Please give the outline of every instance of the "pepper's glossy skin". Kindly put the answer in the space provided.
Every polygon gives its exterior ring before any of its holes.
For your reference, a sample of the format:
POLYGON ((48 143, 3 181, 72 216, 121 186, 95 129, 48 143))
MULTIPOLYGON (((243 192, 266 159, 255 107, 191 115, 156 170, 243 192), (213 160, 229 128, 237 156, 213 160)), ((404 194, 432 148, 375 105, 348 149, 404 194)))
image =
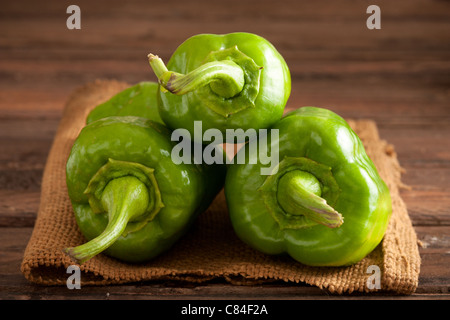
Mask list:
MULTIPOLYGON (((302 220, 296 220, 286 212, 282 212, 293 226, 282 227, 275 219, 264 199, 261 187, 268 177, 260 175, 261 163, 253 164, 233 164, 228 169, 225 186, 225 193, 233 226, 238 236, 245 242, 254 248, 268 254, 281 254, 286 253, 303 264, 315 266, 342 266, 354 264, 362 259, 378 245, 384 236, 391 213, 391 200, 389 190, 379 175, 374 165, 367 155, 360 139, 342 118, 329 110, 312 107, 304 107, 291 112, 286 115, 271 128, 279 130, 279 139, 271 142, 271 146, 279 145, 279 156, 280 162, 287 157, 308 159, 329 167, 334 180, 338 186, 334 192, 336 197, 331 206, 343 216, 343 225, 333 228, 313 222, 303 217, 297 218, 302 220)), ((275 210, 282 210, 277 203, 275 210)), ((247 155, 247 159, 258 155, 247 155)), ((248 148, 240 150, 248 153, 248 148)), ((283 199, 278 195, 278 201, 283 199)))
MULTIPOLYGON (((186 128, 194 138, 194 121, 202 121, 203 129, 206 130, 211 128, 218 129, 225 133, 225 129, 259 129, 268 128, 282 117, 284 109, 291 92, 291 81, 289 69, 282 56, 269 41, 255 34, 239 32, 222 35, 208 34, 202 34, 191 37, 181 44, 175 51, 167 64, 167 68, 171 71, 183 74, 187 74, 205 63, 205 60, 211 52, 224 50, 236 46, 238 50, 252 59, 261 68, 259 87, 259 91, 254 102, 254 106, 231 114, 226 117, 207 107, 204 95, 205 91, 198 90, 180 96, 167 92, 160 91, 159 96, 160 101, 159 108, 161 117, 170 129, 186 128)), ((232 103, 234 98, 224 99, 232 103)), ((216 96, 214 92, 210 91, 210 96, 216 96)))
POLYGON ((134 85, 118 93, 107 101, 97 106, 91 111, 87 117, 86 122, 88 124, 96 120, 111 116, 137 116, 147 118, 159 123, 163 124, 158 111, 157 93, 158 93, 159 83, 149 81, 145 81, 134 85))
POLYGON ((104 252, 108 255, 129 262, 139 262, 151 259, 170 248, 184 233, 198 214, 207 208, 223 185, 225 171, 223 166, 206 166, 190 164, 175 165, 171 158, 171 151, 174 145, 170 138, 172 132, 162 125, 144 118, 128 116, 126 117, 109 117, 95 121, 83 128, 72 148, 66 167, 66 176, 68 191, 79 227, 85 237, 90 240, 98 236, 106 227, 108 220, 107 213, 94 213, 89 204, 87 196, 84 192, 93 176, 110 159, 138 163, 153 169, 164 205, 153 219, 140 229, 120 237, 104 252))

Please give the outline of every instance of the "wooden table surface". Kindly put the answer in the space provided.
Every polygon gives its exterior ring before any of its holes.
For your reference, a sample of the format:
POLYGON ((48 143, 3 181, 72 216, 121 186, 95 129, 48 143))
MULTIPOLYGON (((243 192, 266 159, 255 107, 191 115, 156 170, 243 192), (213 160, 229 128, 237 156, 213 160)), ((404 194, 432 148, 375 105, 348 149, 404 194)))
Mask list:
POLYGON ((186 285, 182 283, 153 283, 100 287, 84 287, 80 290, 69 290, 64 287, 41 287, 28 282, 19 271, 23 253, 32 232, 39 205, 41 179, 47 156, 68 95, 79 86, 97 79, 116 79, 132 83, 155 79, 145 59, 149 50, 158 54, 166 61, 179 44, 188 37, 200 33, 223 33, 242 31, 257 33, 271 41, 286 59, 292 73, 292 94, 287 108, 314 105, 328 108, 347 118, 368 118, 376 121, 382 138, 395 146, 400 163, 406 170, 402 181, 412 188, 401 192, 421 244, 420 251, 422 262, 419 284, 416 292, 410 296, 378 295, 353 295, 342 298, 373 299, 450 299, 450 287, 450 2, 435 0, 375 1, 381 9, 381 30, 369 30, 366 26, 368 2, 357 0, 338 1, 334 0, 312 1, 287 0, 278 2, 265 0, 195 1, 73 1, 81 8, 81 30, 69 30, 66 26, 68 1, 21 1, 2 3, 0 10, 0 299, 286 299, 330 299, 330 294, 318 288, 299 284, 278 283, 258 286, 234 286, 220 281, 203 285, 186 285))

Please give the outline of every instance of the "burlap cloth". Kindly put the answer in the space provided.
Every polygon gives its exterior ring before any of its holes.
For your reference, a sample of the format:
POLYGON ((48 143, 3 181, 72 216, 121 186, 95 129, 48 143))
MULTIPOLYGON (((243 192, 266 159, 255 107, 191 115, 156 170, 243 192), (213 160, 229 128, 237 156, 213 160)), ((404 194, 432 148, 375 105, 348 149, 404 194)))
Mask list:
MULTIPOLYGON (((219 194, 209 209, 201 214, 191 230, 168 252, 148 263, 134 265, 120 262, 101 254, 81 266, 81 285, 121 284, 142 281, 171 281, 202 282, 221 279, 237 285, 282 281, 292 283, 304 283, 319 287, 331 293, 374 292, 367 287, 367 279, 372 275, 368 266, 375 265, 381 269, 381 291, 410 295, 417 288, 420 265, 417 238, 404 203, 399 194, 401 171, 394 148, 379 138, 376 124, 369 120, 348 121, 362 140, 368 153, 390 189, 393 202, 393 214, 383 241, 371 254, 354 266, 335 268, 310 267, 297 263, 287 256, 277 257, 261 254, 242 243, 234 233, 228 216, 223 191, 219 194)), ((34 283, 45 285, 66 285, 67 277, 66 268, 74 263, 61 251, 66 247, 86 242, 76 224, 67 192, 65 181, 65 164, 74 140, 83 126, 88 112, 97 105, 129 85, 125 83, 99 80, 79 88, 69 98, 48 157, 43 176, 39 211, 31 237, 25 251, 21 269, 26 279, 34 283)))

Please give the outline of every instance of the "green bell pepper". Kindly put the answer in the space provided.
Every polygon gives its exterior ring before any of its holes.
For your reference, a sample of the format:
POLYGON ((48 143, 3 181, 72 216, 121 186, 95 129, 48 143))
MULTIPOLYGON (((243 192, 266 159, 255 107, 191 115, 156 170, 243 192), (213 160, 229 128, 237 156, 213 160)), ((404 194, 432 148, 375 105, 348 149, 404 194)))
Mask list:
POLYGON ((265 176, 260 174, 262 165, 257 153, 249 154, 249 148, 245 145, 238 153, 246 152, 246 163, 229 165, 225 185, 225 193, 233 227, 239 237, 251 247, 268 254, 287 254, 299 262, 313 266, 344 266, 353 264, 361 260, 377 246, 383 238, 392 211, 390 193, 386 185, 379 175, 374 165, 367 155, 360 139, 343 118, 329 110, 312 107, 303 107, 287 114, 270 129, 278 131, 278 139, 269 139, 268 148, 274 151, 277 146, 280 161, 270 174, 265 176))
MULTIPOLYGON (((194 121, 202 121, 203 129, 219 129, 224 135, 227 129, 241 130, 238 135, 237 143, 257 136, 257 129, 266 129, 281 118, 291 91, 291 81, 289 69, 283 57, 269 41, 255 34, 239 32, 222 35, 202 34, 191 37, 182 43, 173 54, 166 66, 158 56, 149 53, 149 62, 161 85, 159 109, 161 117, 168 127, 173 130, 180 128, 187 129, 194 138, 194 121)), ((210 143, 202 139, 203 143, 210 143)))
POLYGON ((134 116, 143 117, 159 123, 164 124, 159 115, 157 97, 159 86, 156 82, 145 81, 134 85, 118 93, 107 101, 95 107, 87 116, 86 123, 88 124, 99 119, 111 116, 134 116))
POLYGON ((75 141, 66 165, 66 180, 69 194, 78 226, 83 234, 89 241, 76 247, 65 248, 65 252, 79 263, 83 263, 101 252, 127 262, 139 262, 151 259, 170 248, 186 231, 199 213, 204 212, 223 186, 225 175, 225 166, 216 165, 174 164, 171 153, 174 144, 171 140, 171 131, 159 123, 140 117, 129 116, 117 117, 112 116, 97 120, 84 127, 75 141))

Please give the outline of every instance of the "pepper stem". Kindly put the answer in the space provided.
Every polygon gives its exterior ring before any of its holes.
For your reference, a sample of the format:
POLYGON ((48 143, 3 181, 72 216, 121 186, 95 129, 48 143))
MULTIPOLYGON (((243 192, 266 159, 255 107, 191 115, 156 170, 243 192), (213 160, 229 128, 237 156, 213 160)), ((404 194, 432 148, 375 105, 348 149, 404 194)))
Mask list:
POLYGON ((292 215, 303 215, 316 222, 331 228, 339 227, 343 222, 343 216, 327 203, 321 196, 322 192, 320 182, 310 173, 300 170, 292 170, 283 175, 279 180, 278 184, 277 195, 278 202, 285 212, 292 215))
POLYGON ((72 259, 81 264, 110 247, 124 232, 128 222, 132 221, 141 216, 146 212, 150 199, 146 185, 134 176, 124 176, 110 181, 103 191, 101 198, 101 203, 104 209, 108 214, 109 221, 104 231, 97 237, 86 243, 76 247, 71 247, 64 250, 72 259))
POLYGON ((230 60, 224 60, 208 62, 202 65, 185 75, 180 73, 169 71, 163 61, 157 55, 149 54, 148 57, 150 65, 158 79, 161 86, 166 90, 176 95, 182 95, 196 90, 201 87, 205 86, 209 84, 212 91, 223 98, 230 98, 235 96, 243 90, 245 82, 244 73, 243 69, 237 64, 230 60))

